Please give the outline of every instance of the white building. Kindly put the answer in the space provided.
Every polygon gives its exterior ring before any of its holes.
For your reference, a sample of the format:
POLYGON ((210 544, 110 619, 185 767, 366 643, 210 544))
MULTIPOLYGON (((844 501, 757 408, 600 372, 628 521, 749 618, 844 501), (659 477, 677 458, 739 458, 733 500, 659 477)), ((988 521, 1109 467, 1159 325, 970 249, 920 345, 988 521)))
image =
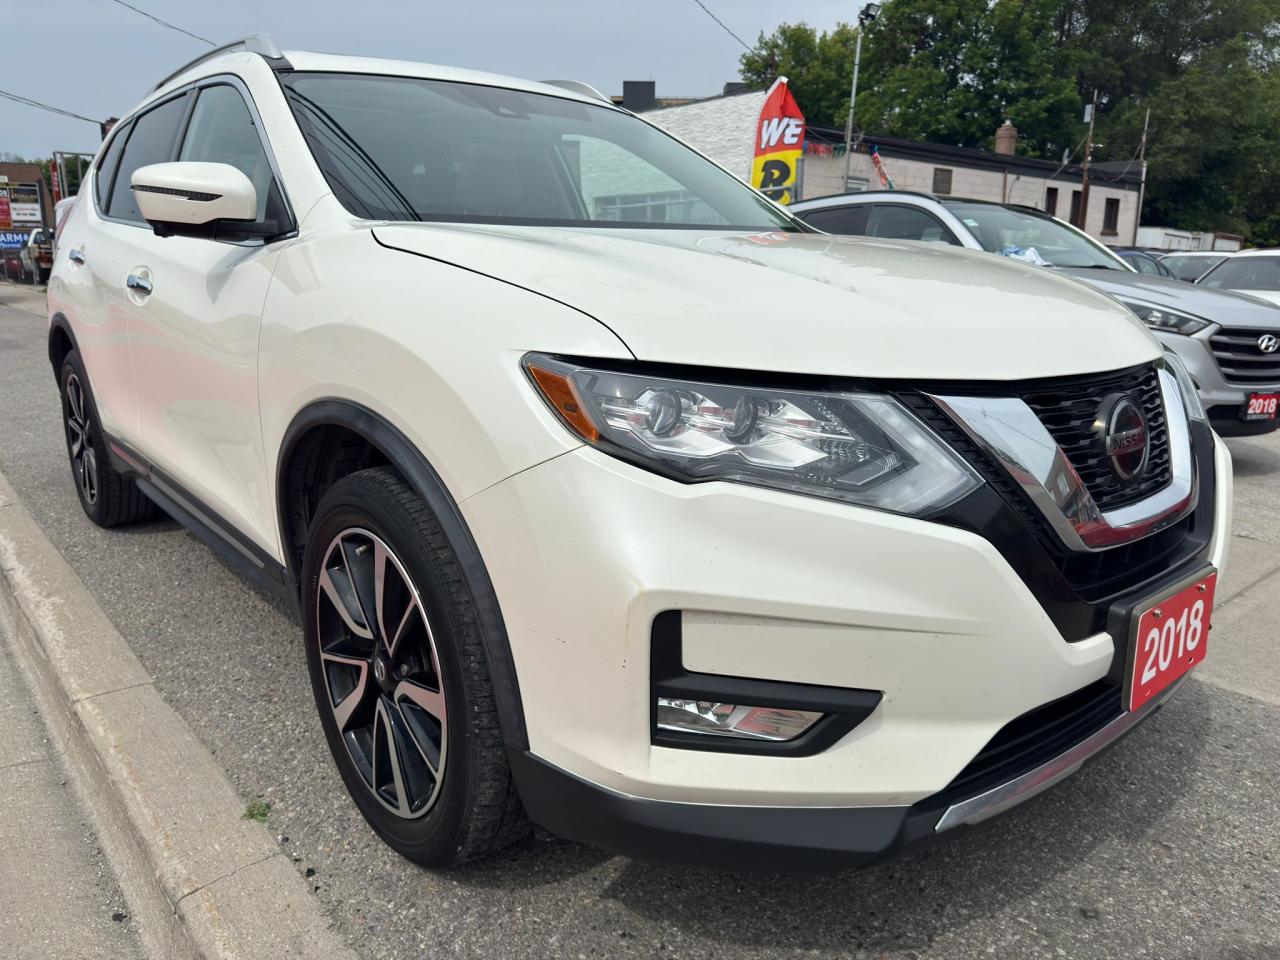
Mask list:
MULTIPOLYGON (((1043 210, 1074 223, 1082 196, 1082 171, 1079 165, 1066 165, 1013 155, 1017 130, 1007 125, 996 138, 1004 153, 887 137, 866 136, 853 155, 847 190, 881 189, 880 178, 872 163, 869 150, 875 146, 895 189, 1025 205, 1043 210)), ((745 180, 750 174, 756 124, 766 94, 761 90, 645 110, 644 117, 672 133, 745 180)), ((1092 164, 1086 232, 1106 244, 1123 246, 1136 244, 1142 181, 1142 165, 1121 163, 1092 164)), ((801 172, 800 197, 809 198, 841 193, 845 167, 841 131, 810 126, 801 172)))

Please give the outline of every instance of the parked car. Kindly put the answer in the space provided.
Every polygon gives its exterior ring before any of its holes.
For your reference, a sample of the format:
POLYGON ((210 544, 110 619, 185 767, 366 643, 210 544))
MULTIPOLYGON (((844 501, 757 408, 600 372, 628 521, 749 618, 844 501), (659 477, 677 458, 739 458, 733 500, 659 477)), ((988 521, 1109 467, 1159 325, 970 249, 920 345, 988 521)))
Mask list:
POLYGON ((21 281, 36 284, 46 283, 52 266, 53 231, 41 228, 30 231, 26 242, 19 252, 21 272, 21 281))
POLYGON ((1137 272, 1148 275, 1177 279, 1159 257, 1143 249, 1131 247, 1112 247, 1112 251, 1137 272))
POLYGON ((1197 281, 1199 285, 1210 289, 1227 290, 1263 299, 1280 305, 1280 249, 1242 251, 1209 270, 1197 281))
POLYGON ((817 227, 831 232, 945 243, 988 252, 1055 270, 1112 296, 1131 309, 1161 341, 1178 353, 1190 371, 1215 430, 1225 436, 1252 435, 1276 430, 1280 393, 1280 356, 1272 345, 1280 336, 1280 310, 1273 303, 1136 272, 1115 254, 1083 232, 1034 208, 905 192, 878 191, 809 200, 792 205, 792 212, 817 227))
POLYGON ((576 83, 544 84, 443 67, 281 50, 263 37, 211 52, 163 81, 109 136, 65 225, 49 292, 50 343, 74 484, 86 516, 107 528, 165 510, 299 610, 311 683, 330 751, 355 804, 379 836, 407 858, 439 867, 482 856, 526 835, 530 825, 640 858, 766 869, 860 864, 1007 809, 1065 776, 1156 711, 1205 652, 1214 591, 1229 535, 1231 467, 1181 362, 1114 300, 1054 273, 968 251, 823 236, 654 126, 576 83))
POLYGON ((1163 255, 1159 260, 1176 278, 1185 282, 1194 282, 1206 272, 1232 255, 1219 251, 1179 251, 1163 255))

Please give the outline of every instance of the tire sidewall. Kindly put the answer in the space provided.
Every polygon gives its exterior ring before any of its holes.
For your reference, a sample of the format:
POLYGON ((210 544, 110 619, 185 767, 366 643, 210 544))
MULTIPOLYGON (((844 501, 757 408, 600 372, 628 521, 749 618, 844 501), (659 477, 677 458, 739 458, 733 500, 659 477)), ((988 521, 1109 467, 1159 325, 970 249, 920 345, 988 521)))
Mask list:
POLYGON ((86 515, 96 523, 101 524, 105 501, 104 468, 109 465, 99 417, 92 389, 77 351, 73 350, 65 358, 59 375, 60 405, 62 409, 64 442, 77 498, 86 515), (70 413, 67 385, 72 373, 78 378, 90 420, 90 428, 87 440, 94 450, 97 467, 98 496, 94 503, 88 503, 77 473, 71 450, 71 438, 67 423, 70 413))
POLYGON ((466 820, 474 766, 470 756, 470 692, 461 666, 452 606, 438 581, 432 561, 411 518, 380 488, 340 482, 321 499, 308 539, 303 564, 302 608, 307 665, 318 712, 333 757, 348 791, 361 813, 383 840, 405 856, 418 861, 447 861, 457 845, 466 820), (319 651, 317 606, 320 568, 329 544, 342 530, 354 527, 365 529, 384 540, 411 577, 429 617, 443 681, 448 725, 448 740, 443 785, 430 811, 416 820, 398 818, 378 802, 354 765, 334 719, 319 651))

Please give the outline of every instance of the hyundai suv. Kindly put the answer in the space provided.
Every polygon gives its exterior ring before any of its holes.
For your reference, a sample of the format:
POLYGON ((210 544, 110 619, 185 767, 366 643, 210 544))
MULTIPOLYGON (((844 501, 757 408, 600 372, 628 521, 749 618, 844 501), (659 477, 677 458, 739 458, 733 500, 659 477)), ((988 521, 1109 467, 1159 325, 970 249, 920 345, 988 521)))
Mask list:
POLYGON ((166 511, 299 611, 313 691, 331 754, 355 804, 381 839, 412 860, 441 867, 481 856, 526 835, 531 824, 639 858, 734 866, 823 868, 867 862, 1004 810, 1060 779, 1156 711, 1206 652, 1214 587, 1227 548, 1232 470, 1180 362, 1117 302, 1049 271, 975 252, 822 236, 670 136, 576 83, 534 83, 436 66, 282 51, 261 36, 213 52, 166 79, 113 130, 65 226, 49 290, 49 354, 60 388, 70 466, 85 514, 108 528, 166 511))
POLYGON ((1191 285, 1170 278, 1142 273, 1082 231, 1034 208, 917 193, 878 191, 813 199, 793 206, 793 212, 818 228, 840 234, 881 236, 954 244, 1047 267, 1111 295, 1131 309, 1187 365, 1215 431, 1224 436, 1262 435, 1280 427, 1280 356, 1280 307, 1261 296, 1247 296, 1209 288, 1219 284, 1191 285))

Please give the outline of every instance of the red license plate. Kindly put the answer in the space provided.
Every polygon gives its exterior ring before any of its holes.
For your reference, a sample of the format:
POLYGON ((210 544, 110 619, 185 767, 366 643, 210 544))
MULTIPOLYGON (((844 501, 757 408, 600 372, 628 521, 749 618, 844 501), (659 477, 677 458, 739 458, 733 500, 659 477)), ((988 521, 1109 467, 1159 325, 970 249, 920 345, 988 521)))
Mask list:
POLYGON ((1127 683, 1128 710, 1137 710, 1205 658, 1217 575, 1215 570, 1148 607, 1138 618, 1132 641, 1131 663, 1127 683))
POLYGON ((1280 393, 1253 393, 1248 396, 1243 413, 1244 420, 1274 420, 1277 416, 1277 412, 1280 407, 1280 393))

